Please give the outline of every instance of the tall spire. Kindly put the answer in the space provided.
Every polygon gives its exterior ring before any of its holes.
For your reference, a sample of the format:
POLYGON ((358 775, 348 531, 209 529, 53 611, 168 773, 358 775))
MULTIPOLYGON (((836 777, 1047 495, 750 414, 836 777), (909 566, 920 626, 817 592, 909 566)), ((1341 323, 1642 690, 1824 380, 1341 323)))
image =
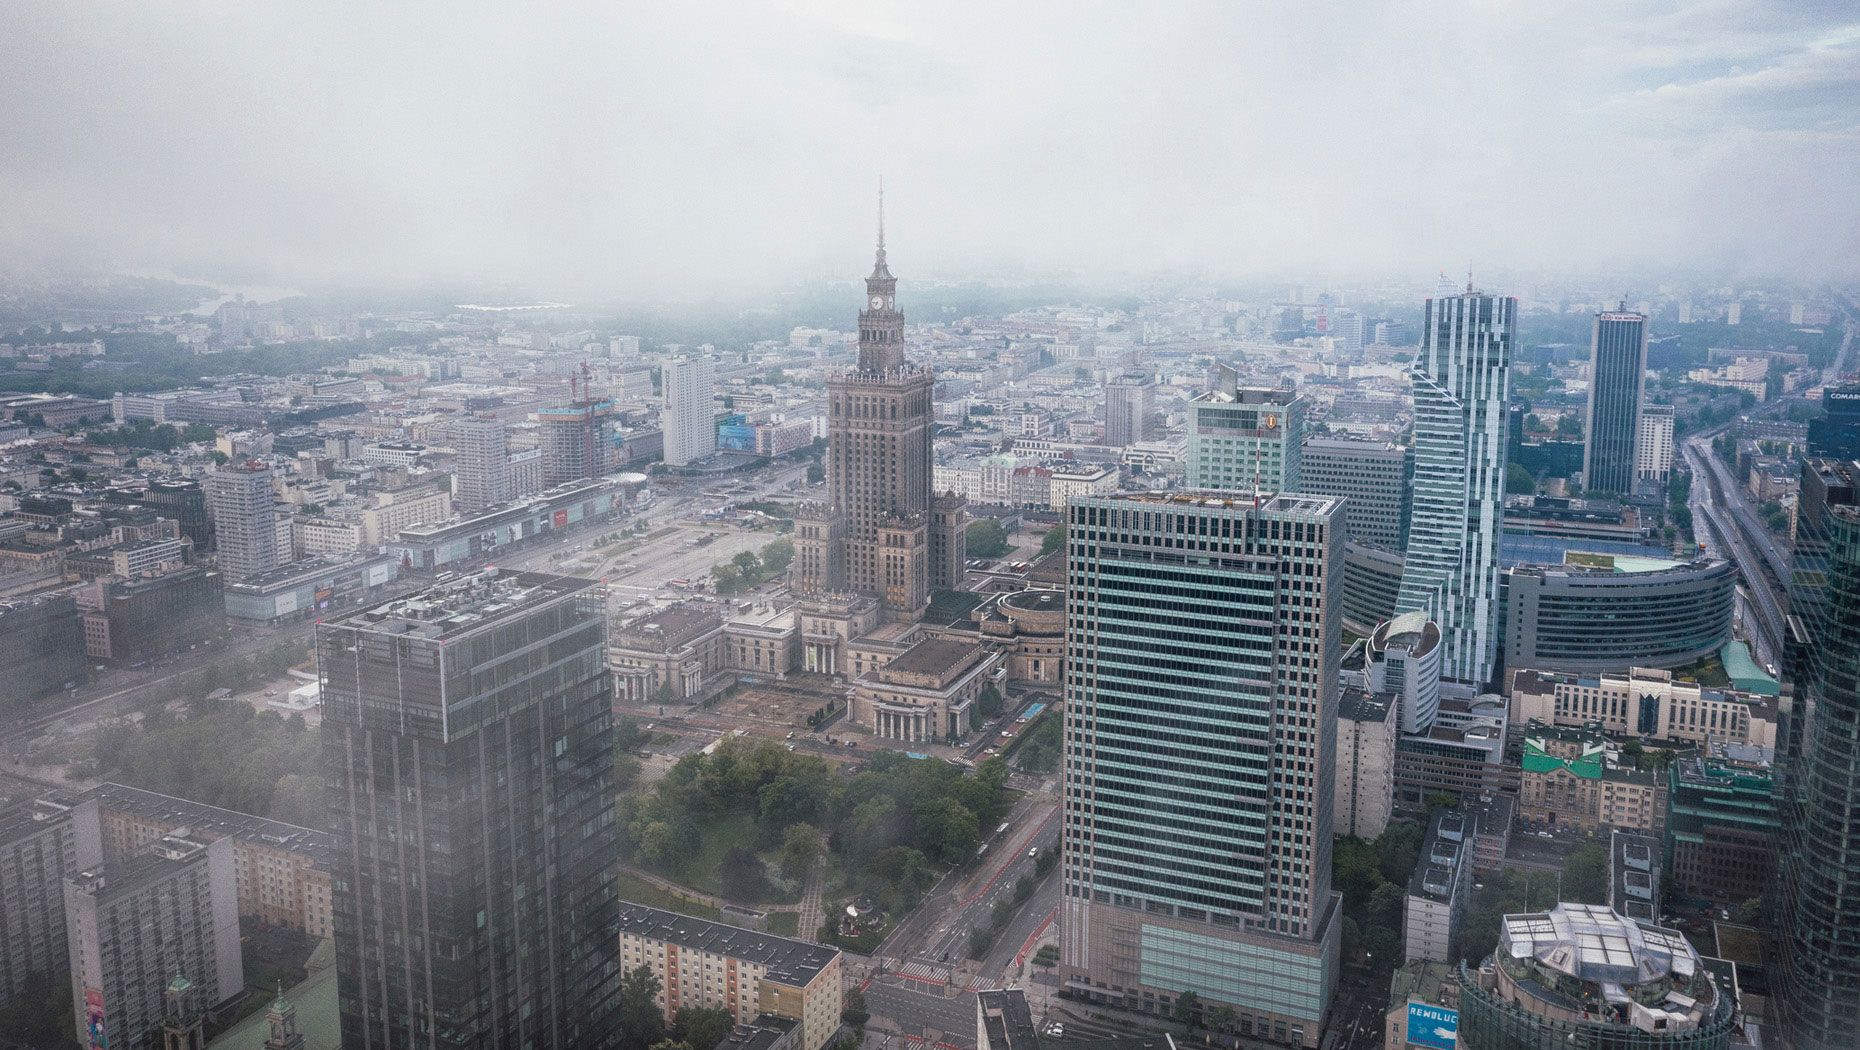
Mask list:
POLYGON ((885 245, 884 212, 884 200, 883 183, 881 174, 878 191, 878 212, 877 245, 873 278, 890 278, 885 245))

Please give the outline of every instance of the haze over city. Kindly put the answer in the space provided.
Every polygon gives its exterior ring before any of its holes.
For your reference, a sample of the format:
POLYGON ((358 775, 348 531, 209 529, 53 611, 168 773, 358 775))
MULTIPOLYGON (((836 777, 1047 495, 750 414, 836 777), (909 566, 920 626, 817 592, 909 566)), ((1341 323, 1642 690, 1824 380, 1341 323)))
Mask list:
POLYGON ((1852 1050, 1860 1022, 1860 107, 1860 13, 1839 2, 785 3, 0 5, 0 1050, 1852 1050))
POLYGON ((552 5, 546 13, 448 5, 9 6, 0 16, 11 75, 1 96, 0 243, 8 260, 172 273, 213 282, 298 288, 467 286, 586 301, 707 297, 851 275, 847 262, 868 239, 873 186, 885 178, 901 266, 920 280, 1039 274, 1099 280, 1181 270, 1223 278, 1501 272, 1812 279, 1853 275, 1860 252, 1860 198, 1850 191, 1860 140, 1860 20, 1839 2, 1593 3, 1565 4, 958 4, 852 3, 552 5))

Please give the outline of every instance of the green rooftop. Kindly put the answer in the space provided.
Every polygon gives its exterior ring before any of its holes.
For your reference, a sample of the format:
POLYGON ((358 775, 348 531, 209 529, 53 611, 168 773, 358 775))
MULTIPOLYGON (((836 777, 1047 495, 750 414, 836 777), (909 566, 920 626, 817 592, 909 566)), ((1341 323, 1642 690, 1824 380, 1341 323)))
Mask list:
POLYGON ((1522 766, 1525 772, 1537 774, 1551 773, 1561 769, 1567 769, 1580 778, 1594 780, 1602 779, 1604 771, 1604 746, 1598 743, 1585 743, 1583 752, 1579 757, 1572 759, 1559 758, 1548 753, 1545 748, 1543 738, 1527 738, 1522 759, 1522 766))
POLYGON ((1745 643, 1733 640, 1720 651, 1720 660, 1735 689, 1772 697, 1780 696, 1780 684, 1765 671, 1752 657, 1745 643))

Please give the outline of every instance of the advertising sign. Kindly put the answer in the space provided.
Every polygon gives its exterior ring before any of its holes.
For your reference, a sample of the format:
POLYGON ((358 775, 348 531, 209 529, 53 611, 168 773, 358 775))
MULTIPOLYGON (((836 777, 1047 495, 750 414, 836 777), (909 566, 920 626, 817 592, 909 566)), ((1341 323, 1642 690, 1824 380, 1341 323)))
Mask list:
POLYGON ((90 1050, 107 1050, 107 1041, 104 1029, 104 1016, 103 999, 101 989, 86 987, 84 993, 86 1012, 86 1034, 90 1050))
POLYGON ((569 515, 567 509, 557 509, 553 515, 553 523, 555 527, 563 527, 567 525, 569 520, 569 515))
POLYGON ((1411 1046, 1426 1047, 1435 1050, 1457 1050, 1457 1011, 1423 1003, 1410 1002, 1408 1007, 1407 1028, 1407 1041, 1411 1046))

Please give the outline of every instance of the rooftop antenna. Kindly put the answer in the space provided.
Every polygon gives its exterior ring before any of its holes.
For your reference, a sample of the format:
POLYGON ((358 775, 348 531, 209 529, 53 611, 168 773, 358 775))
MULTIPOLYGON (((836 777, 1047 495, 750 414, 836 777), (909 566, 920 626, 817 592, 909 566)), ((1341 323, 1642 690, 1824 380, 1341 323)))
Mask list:
POLYGON ((1466 292, 1471 295, 1474 291, 1474 286, 1471 266, 1469 264, 1467 279, 1466 292))
POLYGON ((878 222, 877 237, 877 248, 882 253, 885 247, 884 200, 883 181, 881 173, 878 186, 878 209, 877 218, 878 222))

